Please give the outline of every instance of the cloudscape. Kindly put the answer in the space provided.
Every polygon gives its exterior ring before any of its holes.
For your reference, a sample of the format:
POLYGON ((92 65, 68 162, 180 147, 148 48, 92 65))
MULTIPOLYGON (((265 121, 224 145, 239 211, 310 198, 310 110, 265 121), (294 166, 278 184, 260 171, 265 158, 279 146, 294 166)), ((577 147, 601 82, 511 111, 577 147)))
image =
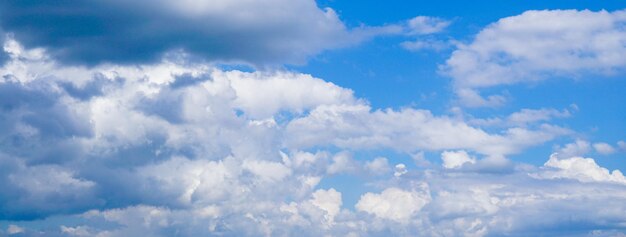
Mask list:
POLYGON ((626 236, 626 147, 626 4, 618 1, 472 1, 218 0, 80 0, 72 1, 4 0, 0 7, 0 236, 521 236, 626 236))

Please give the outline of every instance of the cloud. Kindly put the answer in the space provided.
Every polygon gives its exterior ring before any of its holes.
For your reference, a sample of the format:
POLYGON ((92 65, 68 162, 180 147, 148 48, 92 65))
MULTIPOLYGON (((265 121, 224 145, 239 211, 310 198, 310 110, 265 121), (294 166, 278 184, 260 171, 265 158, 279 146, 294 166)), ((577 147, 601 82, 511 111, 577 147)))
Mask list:
POLYGON ((565 158, 578 156, 582 156, 590 152, 591 150, 591 146, 589 142, 582 140, 577 140, 573 143, 566 144, 564 147, 557 147, 557 150, 555 156, 559 158, 565 158))
POLYGON ((542 233, 562 233, 562 228, 577 226, 573 234, 585 234, 594 230, 619 231, 623 226, 626 192, 617 171, 610 172, 591 160, 565 157, 542 167, 508 161, 505 157, 572 132, 561 127, 524 119, 524 124, 486 130, 474 126, 461 118, 450 117, 414 108, 374 109, 347 89, 307 75, 291 72, 255 72, 225 71, 210 65, 166 58, 156 64, 132 66, 105 64, 92 67, 70 66, 57 62, 43 50, 22 48, 16 40, 7 40, 10 61, 0 68, 0 151, 0 219, 9 224, 19 223, 25 235, 154 236, 453 236, 468 233, 475 236, 517 234, 531 237, 542 233), (399 159, 403 156, 422 162, 429 152, 462 151, 477 156, 485 156, 466 172, 431 166, 414 167, 399 159), (357 178, 364 183, 355 206, 341 187, 333 187, 334 174, 357 178), (506 172, 482 172, 503 163, 512 167, 506 172), (398 153, 392 160, 380 158, 379 152, 398 153), (250 92, 251 88, 265 88, 271 95, 250 92))
POLYGON ((551 179, 560 178, 576 179, 582 182, 612 182, 626 184, 626 179, 619 169, 611 172, 605 168, 599 166, 593 159, 580 157, 558 158, 554 153, 544 165, 546 170, 538 175, 538 177, 551 179))
POLYGON ((399 177, 407 173, 408 172, 405 164, 400 163, 395 165, 394 174, 395 177, 399 177))
MULTIPOLYGON (((521 109, 520 111, 514 112, 505 117, 477 118, 468 119, 468 124, 484 127, 531 127, 542 122, 548 122, 560 118, 566 118, 571 116, 573 112, 570 110, 575 110, 575 105, 572 105, 573 109, 563 109, 560 111, 556 109, 540 108, 542 109, 521 109)), ((462 117, 464 115, 460 112, 462 117)))
POLYGON ((408 35, 424 35, 438 33, 442 31, 449 26, 452 22, 437 17, 423 16, 417 16, 407 21, 408 35))
POLYGON ((361 196, 358 202, 355 206, 357 210, 372 214, 380 218, 388 219, 400 222, 406 222, 415 214, 423 208, 431 200, 427 185, 424 185, 423 190, 415 191, 406 191, 396 188, 388 188, 379 194, 373 193, 367 193, 361 196))
POLYGON ((382 175, 390 172, 391 170, 387 159, 383 157, 378 157, 370 161, 367 161, 365 165, 365 169, 373 174, 378 175, 382 175))
POLYGON ((609 12, 605 11, 573 10, 544 10, 540 11, 527 11, 519 15, 501 19, 480 31, 470 43, 460 44, 441 68, 443 73, 453 78, 453 85, 461 103, 469 107, 484 106, 499 106, 505 101, 500 95, 492 95, 485 98, 478 92, 484 88, 540 81, 555 78, 576 78, 586 75, 609 75, 623 72, 626 67, 626 48, 622 43, 626 38, 626 33, 622 27, 626 19, 624 11, 609 12))
POLYGON ((405 49, 411 51, 417 51, 424 50, 428 49, 436 51, 440 51, 449 47, 449 44, 446 42, 438 40, 421 40, 417 39, 419 40, 401 42, 403 43, 399 44, 405 49))
POLYGON ((76 2, 64 1, 53 3, 26 1, 3 2, 0 6, 0 23, 5 32, 11 33, 28 48, 41 47, 48 49, 52 56, 64 63, 94 65, 107 62, 116 63, 156 62, 169 53, 183 51, 191 56, 213 61, 266 65, 288 63, 301 63, 309 57, 324 50, 353 45, 375 35, 398 32, 402 29, 395 26, 383 27, 363 27, 348 29, 331 8, 320 9, 313 0, 276 0, 259 2, 246 0, 230 1, 179 1, 169 0, 128 2, 116 0, 97 0, 76 2))
POLYGON ((342 204, 342 200, 341 193, 333 189, 325 190, 321 189, 316 191, 312 194, 312 199, 309 201, 314 205, 327 213, 323 216, 329 224, 333 223, 335 217, 339 212, 342 204))
POLYGON ((597 152, 604 155, 608 155, 616 152, 615 148, 614 148, 610 145, 606 143, 594 143, 593 146, 596 151, 597 152))
POLYGON ((465 164, 465 163, 474 164, 476 163, 476 159, 472 157, 469 156, 466 151, 460 150, 462 151, 445 151, 441 153, 441 158, 443 162, 443 167, 447 169, 452 169, 459 168, 465 164))
POLYGON ((517 127, 507 129, 498 134, 490 134, 478 128, 472 127, 462 121, 458 121, 444 116, 434 116, 430 111, 405 108, 397 111, 389 109, 383 110, 372 110, 369 106, 361 104, 354 105, 322 105, 315 108, 306 116, 292 120, 286 127, 286 147, 303 148, 332 145, 343 148, 360 149, 390 148, 405 152, 413 152, 420 149, 429 150, 468 149, 486 155, 499 156, 517 153, 521 149, 548 141, 560 136, 568 134, 570 130, 550 125, 540 125, 539 129, 533 130, 517 127))

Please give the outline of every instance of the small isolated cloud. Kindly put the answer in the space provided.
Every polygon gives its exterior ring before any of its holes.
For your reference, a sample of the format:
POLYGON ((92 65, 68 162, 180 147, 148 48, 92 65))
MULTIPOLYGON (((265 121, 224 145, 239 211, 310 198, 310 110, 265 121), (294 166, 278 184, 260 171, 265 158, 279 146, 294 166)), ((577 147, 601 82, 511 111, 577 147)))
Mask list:
POLYGON ((408 171, 405 164, 400 163, 400 164, 395 165, 394 174, 395 177, 399 177, 407 173, 408 171))
POLYGON ((443 73, 453 78, 454 89, 461 103, 466 106, 498 106, 506 101, 499 95, 482 96, 479 91, 484 88, 545 80, 552 78, 573 77, 590 74, 599 75, 609 75, 622 72, 626 69, 626 46, 622 43, 626 38, 626 34, 623 25, 626 21, 624 11, 609 12, 605 11, 573 10, 544 10, 540 11, 527 11, 519 15, 501 19, 480 31, 472 41, 466 44, 460 44, 441 68, 443 73))
POLYGON ((447 48, 451 45, 444 40, 438 39, 432 35, 440 33, 446 29, 451 23, 451 21, 436 17, 424 16, 417 16, 407 21, 405 28, 405 35, 413 37, 417 39, 405 41, 400 44, 401 47, 409 51, 414 51, 429 50, 440 51, 447 48))

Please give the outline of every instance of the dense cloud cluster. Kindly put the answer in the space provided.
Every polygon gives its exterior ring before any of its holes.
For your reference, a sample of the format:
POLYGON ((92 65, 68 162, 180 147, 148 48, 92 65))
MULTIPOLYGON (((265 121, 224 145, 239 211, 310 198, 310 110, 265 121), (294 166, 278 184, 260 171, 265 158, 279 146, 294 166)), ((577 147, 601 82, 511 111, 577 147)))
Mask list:
POLYGON ((165 59, 157 64, 138 66, 102 65, 90 68, 57 64, 44 49, 26 49, 10 38, 3 48, 11 58, 1 69, 0 93, 1 165, 0 219, 11 221, 26 220, 37 223, 61 215, 69 219, 44 230, 11 224, 2 233, 32 236, 130 236, 134 235, 163 236, 179 235, 276 236, 310 235, 385 236, 391 235, 474 236, 509 234, 526 235, 581 223, 588 225, 572 234, 588 234, 591 230, 622 229, 625 210, 626 182, 620 171, 609 172, 589 158, 553 156, 541 167, 512 163, 506 156, 570 133, 568 129, 546 123, 554 116, 566 116, 569 112, 546 110, 524 110, 514 114, 498 125, 499 131, 489 132, 453 116, 438 116, 429 111, 414 108, 373 110, 365 100, 356 98, 350 90, 308 75, 282 71, 270 72, 223 71, 210 65, 165 59), (397 163, 394 174, 386 157, 354 157, 355 150, 389 149, 408 154, 424 151, 441 152, 442 166, 416 170, 397 163), (321 181, 340 174, 361 176, 371 184, 373 191, 362 193, 357 203, 346 206, 338 189, 318 187, 321 181))
MULTIPOLYGON (((419 16, 398 24, 378 27, 347 28, 332 9, 321 9, 311 0, 232 1, 148 0, 38 1, 0 1, 0 235, 14 236, 534 236, 551 232, 571 236, 619 236, 626 227, 626 179, 621 171, 603 168, 588 154, 611 154, 626 150, 626 143, 593 143, 580 139, 544 154, 546 162, 538 166, 510 160, 511 156, 558 139, 568 139, 577 133, 554 120, 574 116, 576 105, 560 110, 548 108, 523 109, 503 117, 474 118, 455 107, 449 115, 412 107, 374 108, 351 90, 306 74, 285 70, 242 71, 221 69, 220 62, 264 65, 301 62, 323 50, 352 45, 379 34, 402 34, 416 39, 401 44, 410 51, 446 44, 426 37, 444 31, 452 22, 440 18, 419 16), (341 178, 357 178, 362 185, 352 203, 341 178), (379 152, 414 158, 405 160, 382 156, 379 152)), ((592 72, 602 74, 624 70, 624 12, 556 11, 531 11, 487 25, 470 44, 458 46, 442 70, 454 79, 453 89, 466 106, 496 105, 505 102, 502 96, 481 97, 481 88, 592 72)))

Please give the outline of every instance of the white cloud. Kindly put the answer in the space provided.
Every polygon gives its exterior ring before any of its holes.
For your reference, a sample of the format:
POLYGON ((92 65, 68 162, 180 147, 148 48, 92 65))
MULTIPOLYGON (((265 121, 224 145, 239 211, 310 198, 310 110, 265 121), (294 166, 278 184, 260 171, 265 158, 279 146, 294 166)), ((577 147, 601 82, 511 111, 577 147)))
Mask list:
POLYGON ((336 215, 338 214, 341 208, 342 202, 342 198, 341 193, 336 191, 335 189, 331 189, 327 190, 320 189, 320 190, 315 191, 312 195, 311 203, 315 206, 325 211, 326 213, 324 216, 328 224, 332 224, 336 215))
POLYGON ((407 25, 408 29, 408 34, 413 35, 424 35, 438 33, 442 31, 449 26, 451 22, 440 18, 427 16, 417 16, 407 21, 407 25))
POLYGON ((322 105, 312 110, 307 116, 290 121, 286 128, 286 146, 296 148, 304 148, 322 145, 334 145, 342 148, 363 149, 390 148, 406 152, 412 152, 419 149, 430 150, 461 149, 471 150, 486 155, 505 155, 515 153, 522 149, 551 140, 556 137, 570 133, 569 130, 551 125, 542 125, 536 130, 516 127, 507 129, 497 134, 490 134, 478 128, 471 127, 465 122, 442 116, 434 116, 427 110, 404 109, 397 111, 389 109, 371 111, 371 107, 364 105, 322 105))
POLYGON ((567 158, 577 156, 582 156, 590 152, 591 150, 591 146, 589 142, 582 140, 577 140, 573 143, 566 144, 564 147, 557 147, 556 156, 559 158, 567 158))
POLYGON ((61 232, 67 234, 71 236, 76 236, 83 237, 94 236, 94 232, 93 234, 89 227, 85 226, 68 227, 63 225, 61 225, 60 230, 61 228, 61 232))
POLYGON ((596 74, 605 75, 623 71, 626 67, 626 48, 622 43, 626 38, 626 32, 621 26, 626 22, 625 11, 609 12, 605 11, 573 10, 544 10, 542 11, 526 11, 520 15, 504 18, 486 27, 469 44, 459 44, 457 49, 442 67, 443 72, 452 77, 456 92, 463 104, 469 106, 496 106, 504 103, 504 97, 493 95, 485 99, 477 91, 483 88, 564 77, 579 77, 586 74, 596 74))
POLYGON ((470 157, 467 153, 466 151, 461 150, 459 151, 445 151, 441 153, 441 158, 443 162, 443 167, 447 169, 454 169, 462 167, 465 163, 474 164, 476 163, 476 159, 474 157, 470 157))
POLYGON ((608 155, 616 152, 615 148, 614 148, 610 145, 606 143, 595 143, 594 142, 593 147, 596 151, 597 152, 604 155, 608 155))
MULTIPOLYGON (((538 116, 522 117, 520 125, 484 130, 471 125, 463 119, 437 115, 418 109, 374 109, 352 95, 351 91, 306 75, 284 72, 259 73, 225 72, 212 66, 170 61, 148 66, 126 66, 104 65, 89 68, 61 66, 41 55, 31 58, 15 57, 1 69, 0 90, 0 145, 2 149, 0 158, 0 218, 12 221, 23 220, 23 226, 53 226, 37 230, 45 235, 136 236, 219 236, 412 236, 503 235, 510 233, 533 236, 551 226, 569 226, 572 215, 589 224, 580 232, 588 232, 592 229, 618 229, 623 227, 626 192, 617 171, 609 172, 591 161, 583 159, 556 161, 540 168, 527 165, 514 166, 505 173, 458 172, 423 165, 417 172, 407 172, 406 162, 393 157, 394 167, 389 167, 390 160, 368 155, 382 151, 409 155, 422 165, 428 152, 455 151, 449 154, 473 154, 487 156, 473 165, 476 169, 508 162, 504 156, 570 133, 568 129, 546 124, 527 126, 549 118, 538 116), (354 210, 341 207, 349 195, 329 181, 336 172, 363 178, 364 188, 354 210), (266 88, 276 95, 256 95, 237 83, 248 79, 253 87, 266 88), (331 98, 289 94, 292 86, 299 94, 318 93, 331 98), (293 78, 318 91, 311 92, 293 83, 293 78), (572 182, 567 179, 582 179, 590 182, 572 182), (383 174, 394 171, 400 178, 383 174), (365 175, 364 171, 382 175, 365 175), (532 179, 529 174, 542 174, 532 179)), ((34 53, 26 49, 22 54, 34 53)))
POLYGON ((244 111, 252 117, 259 118, 270 117, 280 111, 283 110, 301 113, 308 109, 314 108, 320 105, 327 104, 353 104, 357 102, 351 90, 342 88, 328 82, 306 75, 301 74, 280 72, 276 73, 247 73, 236 71, 219 72, 212 75, 215 80, 226 80, 232 87, 237 96, 233 104, 244 111))
POLYGON ((355 172, 359 165, 353 160, 352 155, 346 152, 336 154, 332 159, 334 161, 328 166, 327 170, 328 174, 332 174, 345 173, 355 172))
POLYGON ((367 161, 364 166, 366 170, 376 175, 382 175, 387 173, 391 171, 389 164, 387 159, 383 157, 377 157, 370 161, 367 161))
POLYGON ((424 186, 424 190, 416 191, 407 191, 396 188, 390 188, 383 190, 380 194, 372 193, 367 193, 361 196, 358 202, 355 206, 357 210, 372 214, 379 218, 388 219, 400 222, 405 222, 422 209, 426 204, 430 202, 431 198, 428 190, 428 186, 424 186))
POLYGON ((542 178, 553 179, 560 178, 575 179, 584 182, 612 182, 626 184, 626 179, 622 173, 618 170, 615 170, 611 172, 607 169, 599 166, 593 159, 580 157, 560 158, 553 154, 548 161, 544 164, 545 170, 537 175, 538 177, 542 178))
POLYGON ((280 163, 274 162, 263 161, 249 160, 244 160, 242 167, 243 168, 258 176, 263 179, 268 179, 273 181, 277 181, 281 180, 291 174, 291 170, 287 167, 280 163))
POLYGON ((400 164, 395 165, 394 174, 395 177, 399 177, 407 173, 408 172, 405 164, 400 163, 400 164))
MULTIPOLYGON (((522 109, 516 112, 514 112, 504 117, 476 118, 468 119, 468 124, 483 127, 529 127, 544 122, 548 122, 558 118, 566 118, 571 116, 572 112, 568 109, 559 110, 555 109, 541 108, 543 109, 522 109)), ((461 109, 457 107, 454 112, 460 116, 464 116, 464 115, 461 109)), ((572 110, 576 110, 576 106, 571 104, 572 110)))

